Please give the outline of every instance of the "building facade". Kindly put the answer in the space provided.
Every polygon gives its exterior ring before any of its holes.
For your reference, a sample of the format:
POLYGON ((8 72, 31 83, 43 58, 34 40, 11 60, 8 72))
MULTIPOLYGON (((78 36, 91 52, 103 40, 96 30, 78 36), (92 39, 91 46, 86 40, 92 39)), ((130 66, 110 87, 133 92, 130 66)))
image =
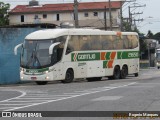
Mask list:
MULTIPOLYGON (((53 4, 51 4, 39 5, 37 1, 34 0, 29 2, 36 2, 36 4, 23 5, 19 5, 12 9, 9 13, 10 26, 11 25, 15 25, 30 24, 49 23, 54 24, 58 26, 63 22, 68 22, 73 24, 75 23, 74 10, 74 3, 53 4)), ((104 21, 105 6, 106 8, 106 19, 107 27, 108 29, 110 25, 109 14, 109 3, 107 2, 86 2, 82 3, 79 3, 78 6, 78 13, 79 27, 90 27, 104 29, 105 19, 104 21)), ((120 24, 120 9, 122 5, 122 1, 115 1, 111 2, 111 8, 112 22, 113 30, 119 30, 120 24)))

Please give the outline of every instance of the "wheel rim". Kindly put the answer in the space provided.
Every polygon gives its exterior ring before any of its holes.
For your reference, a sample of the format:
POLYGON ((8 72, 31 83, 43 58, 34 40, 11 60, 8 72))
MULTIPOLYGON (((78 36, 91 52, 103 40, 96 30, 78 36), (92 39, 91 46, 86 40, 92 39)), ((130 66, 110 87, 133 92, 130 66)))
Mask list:
POLYGON ((67 72, 66 77, 67 80, 70 80, 71 78, 71 74, 67 72))

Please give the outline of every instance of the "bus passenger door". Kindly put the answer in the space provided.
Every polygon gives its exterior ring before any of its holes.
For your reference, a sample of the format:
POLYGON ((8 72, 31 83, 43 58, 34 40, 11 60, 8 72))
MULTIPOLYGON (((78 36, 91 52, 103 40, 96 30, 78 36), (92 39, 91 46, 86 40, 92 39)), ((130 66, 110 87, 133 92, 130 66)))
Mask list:
POLYGON ((61 48, 57 45, 53 50, 52 59, 52 63, 54 67, 53 66, 54 70, 53 75, 55 80, 59 80, 63 78, 61 77, 62 75, 63 70, 62 72, 62 70, 63 66, 61 62, 60 62, 62 58, 63 48, 61 48))
POLYGON ((77 62, 77 68, 76 69, 77 73, 76 71, 77 75, 76 74, 77 78, 86 78, 87 74, 87 64, 84 62, 77 62))

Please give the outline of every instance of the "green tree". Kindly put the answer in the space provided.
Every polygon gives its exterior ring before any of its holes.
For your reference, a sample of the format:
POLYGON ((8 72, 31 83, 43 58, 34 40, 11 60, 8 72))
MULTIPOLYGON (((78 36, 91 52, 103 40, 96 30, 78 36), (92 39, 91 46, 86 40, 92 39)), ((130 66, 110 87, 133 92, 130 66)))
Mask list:
POLYGON ((147 36, 149 39, 153 39, 154 37, 154 35, 151 31, 150 29, 147 34, 147 36))
POLYGON ((2 2, 0 2, 0 26, 8 25, 9 23, 9 21, 8 17, 9 19, 8 11, 10 7, 10 4, 6 3, 8 4, 6 4, 2 2))
POLYGON ((124 21, 123 22, 123 30, 126 31, 131 31, 131 28, 129 23, 124 21))
POLYGON ((155 34, 153 38, 159 41, 160 41, 160 32, 159 32, 155 34))

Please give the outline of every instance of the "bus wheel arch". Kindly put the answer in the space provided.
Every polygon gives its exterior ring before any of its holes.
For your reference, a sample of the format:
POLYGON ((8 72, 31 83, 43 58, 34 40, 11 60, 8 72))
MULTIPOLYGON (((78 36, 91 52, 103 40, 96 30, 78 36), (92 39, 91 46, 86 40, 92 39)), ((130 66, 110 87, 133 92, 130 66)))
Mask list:
POLYGON ((125 79, 128 74, 128 67, 125 63, 122 67, 120 77, 121 79, 125 79))
POLYGON ((120 66, 119 65, 115 65, 113 72, 113 74, 112 78, 115 79, 119 79, 120 77, 120 66))
POLYGON ((66 70, 65 79, 61 81, 64 83, 71 83, 73 81, 74 77, 74 72, 73 68, 69 68, 66 70))

